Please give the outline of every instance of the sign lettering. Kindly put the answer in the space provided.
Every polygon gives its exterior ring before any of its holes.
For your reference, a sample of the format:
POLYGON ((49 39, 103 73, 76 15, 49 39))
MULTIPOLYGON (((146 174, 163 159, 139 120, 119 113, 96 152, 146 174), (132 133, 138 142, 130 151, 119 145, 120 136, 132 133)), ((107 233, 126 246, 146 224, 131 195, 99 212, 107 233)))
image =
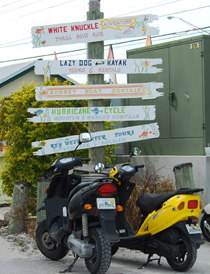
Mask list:
POLYGON ((148 120, 154 120, 156 116, 156 110, 154 105, 150 106, 128 106, 106 107, 98 107, 64 108, 38 108, 40 109, 33 108, 29 108, 28 112, 37 115, 33 117, 28 119, 29 122, 39 123, 58 122, 82 122, 86 121, 90 122, 99 121, 115 121, 148 120))
POLYGON ((159 35, 159 28, 149 26, 149 22, 150 23, 159 18, 154 15, 149 14, 147 15, 140 15, 128 17, 119 18, 115 19, 103 19, 91 20, 83 22, 75 23, 60 24, 41 26, 36 26, 31 29, 32 37, 32 43, 34 48, 40 47, 55 46, 67 44, 83 43, 94 42, 104 40, 133 38, 136 37, 152 35, 159 35))
MULTIPOLYGON (((150 124, 116 129, 114 130, 95 132, 91 133, 92 141, 87 143, 81 144, 78 149, 88 149, 94 147, 104 146, 109 145, 128 142, 139 141, 149 139, 158 138, 160 134, 159 131, 159 127, 157 123, 150 124)), ((47 140, 35 142, 32 143, 32 147, 41 148, 32 154, 36 155, 41 155, 39 156, 70 151, 73 151, 78 143, 79 139, 77 134, 73 136, 68 136, 66 137, 47 140)))
POLYGON ((150 83, 135 84, 119 85, 92 85, 94 86, 89 85, 69 86, 44 86, 36 88, 36 100, 39 101, 65 100, 77 100, 92 99, 115 98, 132 98, 153 99, 160 96, 163 96, 163 92, 159 92, 155 89, 163 88, 163 83, 148 82, 150 83))

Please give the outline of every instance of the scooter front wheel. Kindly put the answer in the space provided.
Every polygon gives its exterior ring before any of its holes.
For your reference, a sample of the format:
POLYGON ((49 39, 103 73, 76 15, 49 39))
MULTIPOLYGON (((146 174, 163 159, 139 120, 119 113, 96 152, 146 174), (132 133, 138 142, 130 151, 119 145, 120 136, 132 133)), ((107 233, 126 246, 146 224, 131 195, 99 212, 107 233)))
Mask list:
POLYGON ((85 259, 85 263, 87 268, 90 273, 95 274, 105 273, 109 268, 111 261, 111 246, 110 244, 105 238, 101 228, 91 228, 89 232, 89 238, 88 242, 92 244, 93 248, 93 255, 90 259, 85 259))
POLYGON ((184 272, 190 269, 194 264, 196 260, 197 256, 197 249, 195 243, 192 242, 189 237, 187 237, 184 233, 180 233, 181 235, 180 240, 177 244, 179 248, 179 255, 175 258, 171 259, 167 259, 168 264, 175 270, 177 271, 184 272))
POLYGON ((69 250, 68 248, 61 244, 56 243, 55 241, 50 238, 47 229, 46 220, 44 220, 37 226, 36 233, 36 240, 37 246, 42 254, 46 257, 52 260, 57 260, 61 259, 66 256, 69 250))
POLYGON ((209 243, 210 241, 210 215, 206 214, 204 214, 201 219, 201 222, 200 222, 202 233, 205 238, 209 243))
POLYGON ((118 246, 114 245, 111 247, 111 252, 113 257, 117 252, 119 248, 118 246))

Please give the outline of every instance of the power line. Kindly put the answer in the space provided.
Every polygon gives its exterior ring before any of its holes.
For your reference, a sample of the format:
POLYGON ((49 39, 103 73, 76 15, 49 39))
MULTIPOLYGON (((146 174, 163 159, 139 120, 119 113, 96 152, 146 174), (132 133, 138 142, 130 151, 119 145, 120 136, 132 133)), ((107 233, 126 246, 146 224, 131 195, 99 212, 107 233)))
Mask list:
POLYGON ((183 1, 181 0, 177 0, 173 1, 165 3, 158 5, 145 8, 140 10, 136 10, 132 12, 126 13, 119 16, 122 16, 127 15, 135 12, 142 11, 149 9, 155 8, 163 6, 170 4, 172 4, 176 2, 183 1))
POLYGON ((42 0, 37 0, 37 1, 21 6, 20 6, 8 11, 4 11, 1 13, 6 13, 12 11, 22 8, 32 5, 39 2, 44 1, 42 0))
MULTIPOLYGON (((173 15, 181 13, 188 12, 196 10, 205 8, 210 7, 210 5, 206 5, 208 6, 204 6, 195 8, 182 11, 180 11, 168 14, 161 15, 158 17, 164 17, 169 15, 173 15)), ((8 46, 2 46, 6 44, 18 42, 24 40, 31 39, 29 36, 28 38, 20 39, 22 40, 17 40, 3 44, 0 44, 0 48, 4 48, 8 46)), ((13 46, 18 45, 22 45, 20 44, 16 44, 13 46)), ((74 1, 76 0, 71 0, 74 1)), ((180 1, 182 0, 177 0, 180 1)), ((30 43, 29 41, 28 44, 30 43)), ((28 43, 23 43, 26 44, 28 43)), ((9 45, 12 46, 14 45, 9 45)), ((175 0, 174 2, 176 2, 175 0)), ((121 16, 120 14, 119 16, 121 16)))
MULTIPOLYGON (((54 53, 50 54, 47 54, 36 56, 27 57, 23 58, 16 59, 4 61, 0 61, 0 63, 4 63, 20 61, 24 60, 33 59, 38 59, 44 57, 50 56, 54 56, 54 53)), ((153 35, 152 39, 158 39, 162 37, 165 39, 167 39, 167 36, 171 36, 185 34, 189 32, 191 32, 191 30, 187 30, 189 31, 182 31, 177 33, 177 32, 166 34, 154 36, 153 35)), ((138 38, 140 39, 136 39, 128 41, 124 41, 113 43, 112 46, 114 46, 131 43, 142 41, 144 41, 147 39, 145 38, 138 38)), ((69 50, 71 51, 58 52, 55 54, 59 55, 64 54, 77 52, 82 51, 84 51, 88 48, 80 48, 82 49, 69 50)), ((109 47, 110 43, 109 44, 105 44, 104 47, 109 47)), ((201 29, 206 29, 210 28, 210 26, 206 27, 201 29)))
MULTIPOLYGON (((59 5, 50 6, 52 7, 47 7, 47 8, 32 12, 33 13, 24 14, 26 15, 21 15, 21 19, 22 18, 29 15, 44 11, 50 9, 55 8, 62 5, 67 4, 71 2, 77 1, 75 0, 71 0, 71 1, 69 0, 69 1, 61 3, 57 4, 59 5)), ((4 28, 3 32, 9 32, 7 31, 9 30, 4 28)), ((16 22, 18 20, 14 20, 12 21, 10 19, 10 23, 12 22, 16 22)), ((14 31, 14 25, 11 25, 11 26, 14 31)), ((40 0, 38 1, 42 1, 44 0, 40 0)), ((20 29, 20 26, 19 27, 20 29)))
POLYGON ((208 6, 199 7, 191 9, 181 11, 167 14, 159 16, 159 17, 170 16, 168 15, 173 15, 186 12, 197 10, 210 7, 210 5, 206 5, 208 6))
POLYGON ((0 8, 2 8, 8 6, 17 2, 20 2, 22 0, 17 0, 11 3, 7 4, 6 4, 2 6, 0 6, 0 8))

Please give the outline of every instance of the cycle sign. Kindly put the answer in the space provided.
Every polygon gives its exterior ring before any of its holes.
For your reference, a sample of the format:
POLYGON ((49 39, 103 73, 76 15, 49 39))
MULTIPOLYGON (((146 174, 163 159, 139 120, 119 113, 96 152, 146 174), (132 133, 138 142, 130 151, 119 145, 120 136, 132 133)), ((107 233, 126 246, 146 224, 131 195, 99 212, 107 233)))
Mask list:
POLYGON ((38 123, 61 122, 81 122, 88 121, 86 122, 109 121, 127 121, 131 120, 133 121, 138 120, 136 121, 143 120, 141 121, 148 120, 154 120, 156 116, 156 109, 154 105, 149 106, 126 106, 104 107, 93 107, 61 108, 29 108, 28 111, 29 112, 36 115, 36 116, 26 119, 30 122, 38 123))

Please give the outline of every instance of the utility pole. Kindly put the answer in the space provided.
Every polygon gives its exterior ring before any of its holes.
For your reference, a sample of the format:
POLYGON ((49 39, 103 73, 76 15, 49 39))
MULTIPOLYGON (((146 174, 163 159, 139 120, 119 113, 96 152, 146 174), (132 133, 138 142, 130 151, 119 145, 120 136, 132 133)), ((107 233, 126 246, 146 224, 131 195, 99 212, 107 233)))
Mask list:
MULTIPOLYGON (((94 42, 88 43, 88 59, 104 59, 104 41, 99 41, 101 42, 94 42)), ((95 20, 99 19, 104 18, 104 14, 100 11, 100 0, 89 0, 89 10, 87 13, 87 20, 95 20)), ((89 151, 89 156, 91 160, 90 164, 96 164, 100 162, 105 164, 105 148, 104 146, 102 147, 90 148, 89 151)), ((89 85, 100 84, 104 84, 104 75, 102 74, 89 74, 88 77, 88 83, 89 85)), ((104 122, 89 122, 89 132, 93 132, 102 131, 104 130, 104 122)), ((104 106, 104 102, 103 98, 98 100, 89 100, 88 102, 88 106, 91 107, 95 107, 104 106)))

